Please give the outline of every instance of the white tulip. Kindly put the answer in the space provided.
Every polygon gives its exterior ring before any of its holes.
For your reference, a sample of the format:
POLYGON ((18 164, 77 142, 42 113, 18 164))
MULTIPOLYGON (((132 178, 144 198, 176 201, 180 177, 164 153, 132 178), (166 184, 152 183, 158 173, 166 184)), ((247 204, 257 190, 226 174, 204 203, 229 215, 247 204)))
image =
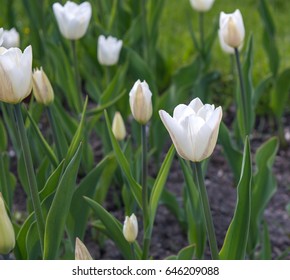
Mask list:
POLYGON ((88 2, 84 2, 79 5, 71 1, 67 1, 63 7, 60 3, 53 3, 53 11, 55 16, 61 33, 66 39, 75 40, 79 39, 84 36, 88 28, 89 22, 91 18, 92 12, 91 4, 88 2))
POLYGON ((46 105, 48 105, 53 102, 54 98, 54 94, 53 89, 49 80, 42 68, 40 69, 35 69, 33 72, 32 80, 33 84, 33 93, 35 97, 37 102, 46 105))
POLYGON ((129 99, 131 111, 135 120, 141 124, 146 124, 150 119, 152 115, 152 94, 146 81, 141 82, 140 80, 137 80, 134 85, 129 94, 129 99))
POLYGON ((124 122, 122 117, 120 113, 121 112, 116 112, 114 116, 114 117, 112 125, 112 131, 115 137, 118 141, 123 141, 126 136, 126 130, 124 122))
POLYGON ((2 45, 3 41, 3 28, 0 28, 0 47, 2 45))
POLYGON ((130 243, 134 242, 136 240, 138 233, 138 224, 136 216, 133 213, 130 217, 126 216, 123 227, 123 234, 126 240, 130 243))
POLYGON ((207 104, 203 105, 199 98, 195 98, 188 106, 183 104, 178 105, 174 110, 173 117, 163 110, 159 111, 160 116, 163 123, 168 131, 178 153, 183 158, 195 162, 199 162, 209 157, 212 153, 216 144, 220 124, 222 116, 222 111, 221 106, 215 109, 214 105, 207 104))
POLYGON ((93 260, 88 250, 81 240, 78 238, 76 238, 75 247, 75 260, 93 260))
POLYGON ((15 235, 14 231, 13 226, 7 213, 6 210, 3 198, 1 192, 0 193, 0 254, 7 254, 14 248, 15 244, 15 235))
POLYGON ((3 35, 3 41, 2 46, 8 49, 14 47, 19 47, 20 43, 20 39, 19 34, 15 28, 13 28, 9 30, 4 30, 3 35))
POLYGON ((0 92, 0 101, 11 103, 15 104, 20 102, 30 94, 32 87, 32 49, 29 45, 22 54, 21 50, 18 48, 14 48, 6 49, 2 47, 0 49, 0 85, 1 83, 0 92))
POLYGON ((214 2, 214 0, 190 0, 190 3, 193 8, 194 9, 199 12, 205 12, 211 9, 212 6, 214 2))
MULTIPOLYGON (((230 14, 226 14, 223 12, 221 12, 219 20, 219 34, 221 45, 224 48, 223 46, 226 46, 230 48, 240 48, 243 44, 243 43, 245 36, 245 30, 242 16, 240 10, 236 10, 235 12, 230 14)), ((227 49, 229 53, 229 49, 227 48, 227 49)))
POLYGON ((111 36, 107 36, 109 37, 107 38, 104 37, 106 36, 100 35, 98 39, 98 60, 100 64, 109 66, 117 64, 122 46, 122 40, 118 40, 118 39, 111 36))

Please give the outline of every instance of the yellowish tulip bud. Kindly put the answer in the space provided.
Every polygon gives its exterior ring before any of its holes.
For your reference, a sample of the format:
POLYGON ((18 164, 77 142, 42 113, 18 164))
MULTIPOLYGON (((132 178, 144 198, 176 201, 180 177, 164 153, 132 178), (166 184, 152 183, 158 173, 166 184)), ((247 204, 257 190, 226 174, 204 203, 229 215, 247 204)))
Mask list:
POLYGON ((123 141, 126 136, 126 130, 124 122, 122 117, 120 113, 118 112, 116 112, 113 120, 112 127, 112 131, 115 137, 118 141, 123 141))
POLYGON ((125 238, 129 243, 133 243, 136 239, 138 234, 138 224, 136 216, 133 213, 130 217, 126 216, 123 227, 123 234, 125 238))
POLYGON ((48 105, 53 102, 54 98, 54 94, 53 89, 49 80, 42 68, 38 69, 35 69, 33 73, 32 79, 33 83, 33 93, 35 97, 37 102, 46 105, 48 105))
POLYGON ((13 227, 11 222, 6 211, 6 210, 3 198, 1 192, 0 193, 0 254, 7 254, 14 248, 15 244, 15 235, 13 227))
POLYGON ((76 238, 75 249, 75 260, 93 260, 88 250, 81 240, 78 238, 76 238))
POLYGON ((135 83, 129 94, 129 99, 131 111, 136 121, 143 125, 147 123, 150 119, 152 115, 152 102, 151 100, 152 94, 146 81, 141 82, 140 80, 139 80, 135 82, 135 83))

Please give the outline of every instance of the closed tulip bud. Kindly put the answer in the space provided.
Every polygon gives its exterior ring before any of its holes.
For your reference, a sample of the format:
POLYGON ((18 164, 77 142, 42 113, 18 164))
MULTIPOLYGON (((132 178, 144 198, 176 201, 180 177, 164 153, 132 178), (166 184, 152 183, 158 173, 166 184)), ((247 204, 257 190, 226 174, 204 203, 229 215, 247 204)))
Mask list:
POLYGON ((122 117, 120 113, 118 112, 116 112, 114 116, 113 122, 112 125, 112 131, 115 137, 118 141, 123 141, 126 136, 126 130, 124 122, 122 117))
POLYGON ((168 131, 178 153, 183 158, 195 162, 199 162, 209 157, 212 153, 216 144, 222 115, 222 111, 221 107, 216 108, 212 105, 207 104, 203 105, 199 98, 195 98, 188 106, 183 104, 178 105, 174 110, 172 118, 167 112, 160 110, 159 113, 163 123, 168 131))
POLYGON ((3 28, 0 28, 0 47, 2 45, 3 41, 3 30, 4 32, 3 28))
POLYGON ((3 35, 3 41, 2 46, 6 48, 7 49, 14 47, 19 47, 20 43, 19 33, 17 32, 15 28, 13 28, 9 30, 4 30, 3 35))
POLYGON ((32 86, 32 49, 29 45, 22 54, 21 50, 18 48, 14 48, 6 49, 2 47, 0 49, 0 85, 1 83, 0 92, 0 101, 8 103, 19 103, 30 94, 32 86))
POLYGON ((130 217, 126 216, 123 227, 123 234, 125 238, 129 243, 133 243, 136 239, 138 234, 138 224, 136 216, 133 213, 130 217))
POLYGON ((135 82, 135 83, 129 94, 129 99, 131 111, 136 121, 143 125, 147 123, 150 119, 152 115, 152 99, 151 101, 152 94, 146 81, 141 82, 140 80, 139 80, 135 82))
POLYGON ((15 235, 13 227, 11 222, 6 211, 6 210, 3 198, 1 192, 0 193, 0 254, 7 254, 14 248, 15 244, 15 235))
POLYGON ((245 30, 242 16, 240 10, 236 10, 234 13, 230 14, 226 14, 223 12, 221 12, 219 22, 219 33, 220 41, 222 46, 225 45, 230 48, 240 48, 243 44, 244 39, 245 35, 245 30))
POLYGON ((193 8, 194 9, 199 12, 205 12, 209 10, 212 6, 214 2, 214 0, 190 0, 190 3, 193 8))
POLYGON ((84 2, 79 5, 71 1, 67 1, 63 7, 60 3, 53 3, 53 11, 57 21, 58 26, 62 35, 67 39, 71 40, 75 40, 79 39, 84 36, 88 28, 89 22, 91 18, 92 12, 91 4, 88 2, 84 2))
POLYGON ((54 94, 53 89, 50 82, 42 68, 38 69, 35 69, 33 73, 33 93, 35 97, 37 102, 46 105, 48 105, 53 102, 54 98, 54 94))
POLYGON ((76 238, 75 249, 75 260, 93 260, 88 250, 81 240, 78 238, 76 238))
POLYGON ((104 65, 109 66, 114 65, 118 63, 120 53, 122 46, 122 40, 119 40, 111 36, 107 38, 104 37, 106 36, 100 35, 98 39, 98 60, 101 65, 104 65))

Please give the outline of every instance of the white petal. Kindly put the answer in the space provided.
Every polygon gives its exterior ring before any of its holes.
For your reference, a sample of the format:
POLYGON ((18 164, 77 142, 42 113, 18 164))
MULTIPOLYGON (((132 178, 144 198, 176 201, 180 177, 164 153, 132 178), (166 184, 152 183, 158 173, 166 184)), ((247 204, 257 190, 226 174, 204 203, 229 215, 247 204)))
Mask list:
POLYGON ((196 98, 192 100, 188 106, 190 107, 197 113, 199 109, 203 107, 203 103, 202 102, 199 98, 196 98))

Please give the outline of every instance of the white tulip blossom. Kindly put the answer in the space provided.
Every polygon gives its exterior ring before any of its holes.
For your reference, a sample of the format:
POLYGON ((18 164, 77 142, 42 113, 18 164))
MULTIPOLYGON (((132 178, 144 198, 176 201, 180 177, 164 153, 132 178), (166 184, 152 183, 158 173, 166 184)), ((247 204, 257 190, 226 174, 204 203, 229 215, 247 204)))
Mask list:
POLYGON ((119 57, 123 42, 120 40, 109 35, 106 39, 104 35, 100 35, 98 39, 98 60, 101 65, 104 65, 109 66, 114 65, 118 63, 119 57))
POLYGON ((2 45, 3 41, 3 28, 0 28, 0 47, 2 45))
POLYGON ((23 52, 18 48, 14 48, 6 49, 0 46, 0 85, 1 83, 0 92, 0 101, 11 103, 15 104, 20 102, 30 94, 32 87, 32 47, 28 46, 23 52))
POLYGON ((199 12, 205 12, 211 9, 212 6, 214 2, 214 0, 190 0, 190 3, 193 8, 194 9, 199 12))
POLYGON ((232 52, 231 48, 232 49, 236 48, 240 48, 243 44, 245 36, 245 30, 242 16, 241 11, 237 9, 234 13, 226 14, 223 12, 220 13, 219 24, 219 36, 221 45, 223 49, 227 52, 232 52))
POLYGON ((0 254, 7 254, 14 248, 15 244, 15 235, 12 223, 7 213, 4 202, 1 192, 0 193, 0 254))
POLYGON ((32 78, 33 84, 33 93, 37 102, 46 105, 48 105, 52 103, 54 99, 54 92, 50 82, 47 76, 43 70, 42 68, 38 69, 34 69, 32 78))
POLYGON ((91 18, 92 12, 92 8, 90 2, 84 2, 79 5, 71 1, 67 1, 63 7, 60 3, 53 3, 53 11, 57 21, 58 26, 62 35, 67 39, 72 40, 77 40, 84 36, 88 28, 89 22, 91 18))
POLYGON ((123 227, 123 234, 126 240, 130 243, 134 242, 136 240, 138 233, 138 224, 136 216, 133 213, 130 217, 126 216, 123 227))
POLYGON ((4 30, 3 33, 3 41, 2 46, 6 48, 7 49, 14 47, 19 47, 20 43, 20 39, 19 34, 15 28, 13 28, 9 30, 4 30))
POLYGON ((152 94, 146 81, 141 82, 140 80, 137 80, 134 85, 129 94, 129 99, 131 111, 133 116, 135 120, 141 124, 146 124, 150 119, 152 115, 152 94))
POLYGON ((159 111, 160 116, 163 123, 168 131, 178 153, 183 158, 195 162, 199 162, 209 157, 212 153, 216 144, 219 130, 219 126, 222 118, 222 111, 221 107, 215 108, 215 105, 206 104, 204 105, 199 98, 195 98, 188 106, 183 104, 178 105, 174 110, 173 117, 163 110, 159 111))

